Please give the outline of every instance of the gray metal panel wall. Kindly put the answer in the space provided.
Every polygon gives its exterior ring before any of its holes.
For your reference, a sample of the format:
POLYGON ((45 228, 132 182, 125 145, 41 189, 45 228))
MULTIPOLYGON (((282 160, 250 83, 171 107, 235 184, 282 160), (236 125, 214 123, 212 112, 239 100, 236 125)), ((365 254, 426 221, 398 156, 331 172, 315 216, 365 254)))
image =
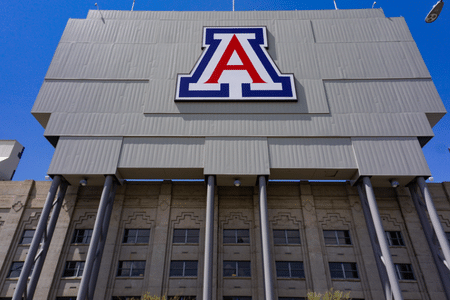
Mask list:
POLYGON ((252 19, 295 19, 317 19, 340 18, 344 19, 351 18, 376 18, 374 17, 384 18, 384 14, 382 9, 369 9, 363 10, 357 9, 355 10, 322 10, 300 11, 243 11, 203 12, 151 11, 101 11, 101 15, 97 10, 91 10, 88 12, 87 19, 96 19, 100 21, 102 15, 104 19, 131 19, 135 20, 154 19, 191 20, 205 19, 208 20, 235 19, 239 20, 252 19))
POLYGON ((124 138, 121 154, 118 167, 121 168, 203 168, 204 150, 205 138, 124 138))
POLYGON ((270 174, 269 156, 267 138, 206 138, 205 145, 204 174, 221 175, 266 175, 270 174))
POLYGON ((359 176, 409 176, 413 175, 418 176, 430 176, 431 174, 422 151, 419 143, 416 138, 402 138, 352 138, 352 142, 359 169, 359 176))
POLYGON ((47 174, 53 175, 62 174, 94 174, 98 175, 111 174, 115 174, 117 167, 122 144, 122 137, 60 137, 47 174))
POLYGON ((315 137, 388 136, 434 136, 426 116, 422 113, 411 113, 383 114, 373 113, 324 115, 304 114, 283 114, 272 116, 265 114, 240 115, 236 114, 221 115, 193 114, 163 114, 145 115, 137 113, 106 114, 100 113, 52 113, 45 132, 46 136, 82 135, 87 136, 187 136, 197 137, 214 136, 261 136, 274 137, 278 136, 289 137, 315 137))
POLYGON ((351 139, 349 138, 268 138, 269 147, 270 163, 271 168, 296 169, 318 168, 341 169, 348 169, 357 168, 356 160, 354 154, 351 139))

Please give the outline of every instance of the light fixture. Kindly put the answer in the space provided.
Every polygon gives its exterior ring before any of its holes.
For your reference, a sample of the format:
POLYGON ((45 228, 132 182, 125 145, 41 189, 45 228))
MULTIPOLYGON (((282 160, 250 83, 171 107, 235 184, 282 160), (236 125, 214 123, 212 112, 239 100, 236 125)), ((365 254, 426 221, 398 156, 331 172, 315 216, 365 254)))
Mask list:
POLYGON ((234 181, 234 185, 237 187, 241 186, 241 181, 237 179, 234 181))
POLYGON ((81 186, 86 186, 87 184, 87 179, 86 178, 81 180, 79 181, 81 182, 79 182, 81 186))
POLYGON ((400 185, 399 181, 392 179, 390 181, 392 187, 396 188, 397 187, 400 185))
POLYGON ((441 0, 434 5, 432 9, 428 14, 425 19, 426 24, 427 23, 431 23, 435 21, 438 17, 441 12, 444 5, 444 2, 441 0))

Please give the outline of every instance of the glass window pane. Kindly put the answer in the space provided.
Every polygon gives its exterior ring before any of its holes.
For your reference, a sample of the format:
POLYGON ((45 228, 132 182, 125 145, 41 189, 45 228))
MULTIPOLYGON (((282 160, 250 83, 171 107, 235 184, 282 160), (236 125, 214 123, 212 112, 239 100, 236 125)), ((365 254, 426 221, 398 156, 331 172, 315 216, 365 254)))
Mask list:
POLYGON ((172 261, 170 267, 170 276, 183 276, 183 261, 172 261))
POLYGON ((298 230, 286 230, 287 240, 288 238, 288 244, 300 244, 300 234, 298 230))
POLYGON ((197 270, 198 262, 196 261, 186 261, 185 264, 185 272, 184 276, 197 276, 197 270))
POLYGON ((33 238, 35 231, 36 230, 24 230, 20 244, 31 244, 31 242, 33 238))
POLYGON ((249 231, 248 229, 245 229, 241 230, 237 230, 237 243, 249 243, 249 231))
POLYGON ((338 237, 339 244, 345 245, 346 244, 351 244, 350 235, 348 230, 337 230, 335 231, 338 237))
POLYGON ((236 230, 223 229, 223 243, 236 243, 236 230))
POLYGON ((241 262, 238 262, 238 276, 245 277, 251 277, 250 262, 243 261, 239 261, 241 262))
POLYGON ((150 230, 151 229, 139 229, 137 238, 136 243, 147 243, 149 242, 150 230))
POLYGON ((287 244, 285 233, 285 230, 273 230, 274 245, 275 244, 287 244))
POLYGON ((276 267, 277 277, 290 277, 289 271, 289 267, 288 262, 276 262, 276 267))
POLYGON ((24 262, 13 262, 11 266, 10 272, 9 273, 7 277, 10 278, 14 278, 19 277, 24 264, 24 262))
POLYGON ((199 229, 188 229, 187 232, 187 243, 199 243, 199 229))
POLYGON ((226 277, 237 276, 236 267, 236 262, 232 261, 224 261, 223 264, 223 276, 226 277))
POLYGON ((325 244, 330 245, 334 245, 338 244, 335 234, 335 231, 333 230, 324 230, 323 232, 324 236, 325 244))

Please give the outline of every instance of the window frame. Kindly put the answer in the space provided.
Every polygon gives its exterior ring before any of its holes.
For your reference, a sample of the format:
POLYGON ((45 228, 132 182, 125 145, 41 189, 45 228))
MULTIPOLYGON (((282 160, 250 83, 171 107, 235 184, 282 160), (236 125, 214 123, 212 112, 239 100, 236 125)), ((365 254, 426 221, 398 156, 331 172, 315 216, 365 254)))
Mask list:
POLYGON ((169 275, 169 277, 186 277, 193 278, 198 277, 198 260, 172 260, 170 264, 169 275), (189 270, 194 270, 193 268, 189 269, 186 268, 186 263, 194 263, 195 261, 195 275, 186 275, 186 271, 189 270), (178 263, 182 263, 182 271, 181 275, 174 274, 175 272, 175 270, 180 270, 180 268, 175 268, 175 264, 178 263))
MULTIPOLYGON (((248 229, 223 229, 223 236, 222 234, 223 240, 223 244, 250 244, 250 230, 248 229), (226 241, 225 231, 226 232, 231 232, 234 231, 234 242, 230 242, 226 241), (238 234, 238 231, 243 231, 247 233, 247 235, 246 236, 238 234), (242 241, 239 241, 240 238, 242 238, 242 241)), ((227 235, 227 238, 230 238, 231 236, 232 235, 227 235)))
POLYGON ((92 237, 93 229, 88 229, 78 228, 80 229, 75 229, 74 232, 72 239, 72 244, 86 244, 86 245, 90 244, 91 239, 92 237), (82 231, 83 231, 83 235, 80 234, 78 233, 82 231), (81 239, 81 242, 78 242, 79 239, 81 239))
POLYGON ((173 230, 173 234, 172 243, 175 244, 199 244, 200 238, 200 229, 192 228, 188 228, 184 229, 180 228, 174 228, 173 230), (176 241, 175 240, 176 237, 180 237, 183 235, 175 235, 176 231, 180 232, 183 231, 184 231, 184 242, 180 242, 176 241), (189 241, 189 237, 193 237, 193 236, 189 236, 189 232, 194 232, 194 231, 198 234, 196 235, 195 236, 195 240, 197 241, 189 241))
POLYGON ((64 268, 62 277, 65 278, 69 278, 82 277, 84 271, 85 261, 66 261, 64 268), (76 275, 66 275, 66 271, 67 272, 70 270, 74 270, 75 274, 76 275), (69 264, 72 264, 75 263, 75 266, 69 268, 69 264))
MULTIPOLYGON (((300 232, 298 229, 273 229, 273 237, 274 245, 301 245, 301 241, 300 232), (282 243, 280 243, 276 241, 275 232, 281 232, 284 231, 284 242, 282 243), (291 239, 293 238, 288 236, 288 232, 294 232, 298 233, 298 243, 296 242, 290 242, 290 237, 291 239)), ((277 239, 280 239, 278 236, 277 239)), ((295 239, 297 238, 296 236, 295 239)))
POLYGON ((349 230, 332 230, 324 229, 323 232, 324 242, 326 246, 348 246, 353 245, 351 237, 350 232, 349 230), (326 242, 332 239, 330 238, 332 237, 327 237, 325 236, 325 232, 334 232, 334 238, 333 240, 337 243, 332 243, 326 242), (339 237, 338 233, 341 232, 345 233, 344 234, 344 237, 339 237), (345 242, 341 244, 341 240, 344 240, 345 242), (348 235, 349 236, 345 236, 346 232, 348 235), (348 240, 349 243, 347 243, 348 240))
POLYGON ((144 260, 120 260, 118 264, 117 273, 116 272, 116 277, 134 277, 143 278, 145 275, 145 271, 146 261, 144 260), (143 268, 138 268, 138 267, 134 265, 138 263, 143 263, 143 268), (139 275, 133 275, 133 273, 137 270, 142 270, 142 272, 139 272, 139 275), (130 267, 123 267, 124 263, 130 263, 130 267), (124 270, 129 270, 129 272, 125 274, 123 274, 124 270))
POLYGON ((394 265, 396 272, 396 273, 398 280, 404 280, 411 281, 416 280, 413 269, 411 264, 399 263, 395 263, 394 265), (405 274, 409 274, 412 275, 412 278, 405 278, 404 276, 405 274), (409 269, 410 270, 400 270, 400 267, 405 267, 409 269))
POLYGON ((302 261, 276 261, 276 268, 277 278, 290 278, 303 279, 305 278, 305 274, 304 265, 302 261), (287 268, 289 273, 289 276, 280 276, 279 273, 281 271, 278 267, 282 264, 287 264, 287 268), (294 264, 300 264, 301 268, 298 270, 293 270, 292 265, 292 264, 296 263, 294 264), (293 272, 299 272, 303 275, 297 276, 293 276, 293 272))
POLYGON ((360 279, 359 274, 358 268, 357 267, 357 263, 349 262, 329 262, 329 266, 330 274, 331 279, 360 279), (331 268, 332 264, 339 264, 342 272, 343 277, 333 277, 333 273, 339 272, 336 270, 331 268), (353 273, 356 272, 357 277, 351 276, 347 276, 348 273, 353 273), (350 267, 350 270, 349 270, 345 267, 350 267))
POLYGON ((122 242, 122 244, 148 244, 150 240, 150 236, 151 232, 150 228, 125 228, 124 231, 122 242), (137 232, 133 235, 130 235, 128 232, 134 230, 137 232), (143 242, 139 241, 139 238, 144 238, 147 240, 143 242), (147 232, 148 230, 148 236, 147 234, 143 235, 145 234, 140 235, 139 233, 142 232, 147 232), (128 239, 133 238, 132 241, 128 239))
POLYGON ((404 247, 407 245, 405 245, 403 237, 401 231, 385 231, 386 238, 389 246, 400 247, 404 247), (395 241, 399 242, 399 244, 394 244, 394 240, 395 241), (394 234, 397 236, 393 237, 392 238, 392 234, 394 234))
POLYGON ((251 261, 223 261, 223 277, 226 278, 251 278, 251 261), (228 264, 232 264, 234 263, 235 264, 234 273, 231 275, 227 275, 225 274, 226 270, 234 270, 232 269, 225 269, 225 265, 228 264), (248 269, 248 275, 240 275, 242 271, 243 272, 248 269), (243 263, 248 263, 248 267, 244 266, 239 267, 239 264, 245 264, 243 263))

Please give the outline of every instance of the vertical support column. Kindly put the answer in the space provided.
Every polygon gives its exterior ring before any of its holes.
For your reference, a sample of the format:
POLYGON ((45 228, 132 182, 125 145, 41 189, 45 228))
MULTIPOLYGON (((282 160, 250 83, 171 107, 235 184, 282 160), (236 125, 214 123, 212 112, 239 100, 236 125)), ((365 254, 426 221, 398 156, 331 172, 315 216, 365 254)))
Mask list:
POLYGON ((450 248, 444 231, 441 224, 433 202, 427 185, 423 177, 417 177, 417 183, 419 187, 424 198, 428 213, 438 240, 447 263, 447 268, 449 268, 450 260, 450 248))
POLYGON ((92 271, 91 279, 89 283, 88 294, 88 299, 94 299, 94 295, 100 267, 107 235, 110 222, 111 215, 114 202, 116 190, 117 190, 117 183, 114 181, 112 189, 109 196, 108 203, 105 216, 103 222, 102 226, 101 237, 96 253, 96 257, 92 271))
POLYGON ((430 225, 427 217, 425 211, 425 205, 420 199, 417 193, 416 189, 416 185, 410 185, 409 188, 419 219, 421 224, 429 247, 432 254, 433 259, 438 270, 439 275, 447 300, 450 300, 450 274, 448 270, 440 256, 438 247, 435 243, 433 238, 434 234, 433 230, 430 225))
POLYGON ((62 176, 56 175, 53 180, 42 211, 34 236, 32 241, 24 264, 13 296, 13 300, 21 300, 23 295, 26 291, 26 287, 27 283, 34 261, 36 255, 42 238, 47 226, 47 222, 51 211, 57 190, 62 180, 62 176))
POLYGON ((390 284, 393 295, 395 300, 403 300, 399 284, 390 252, 385 235, 385 232, 383 228, 380 215, 378 209, 373 190, 369 177, 363 177, 363 181, 371 214, 378 240, 381 249, 382 257, 386 269, 390 284))
POLYGON ((204 261, 203 284, 203 300, 212 300, 212 291, 213 269, 213 248, 214 218, 214 176, 210 175, 207 180, 206 218, 205 233, 205 242, 204 261))
POLYGON ((47 231, 44 233, 44 238, 41 247, 40 251, 37 256, 35 260, 35 266, 32 273, 28 286, 27 293, 27 299, 33 299, 34 294, 41 272, 53 235, 54 231, 60 212, 63 201, 67 190, 68 184, 64 179, 60 186, 60 187, 56 201, 53 204, 53 208, 49 223, 47 227, 47 231))
POLYGON ((150 263, 147 262, 145 275, 144 279, 148 289, 142 292, 149 292, 150 295, 154 295, 161 296, 166 294, 168 288, 166 284, 169 273, 166 268, 167 264, 167 257, 168 253, 167 248, 170 243, 169 240, 170 232, 169 232, 171 216, 172 194, 172 182, 169 180, 165 180, 161 185, 160 194, 158 200, 158 207, 156 211, 156 219, 154 228, 152 228, 153 232, 153 243, 150 245, 151 257, 150 263))
POLYGON ((315 202, 310 183, 307 181, 301 181, 299 186, 300 190, 301 204, 302 211, 305 229, 307 253, 309 259, 310 275, 311 280, 307 280, 307 289, 320 293, 327 291, 329 287, 326 276, 327 272, 326 268, 328 268, 324 261, 323 254, 326 250, 322 248, 321 235, 320 231, 322 230, 318 223, 316 210, 315 209, 315 202))
POLYGON ((262 248, 263 263, 264 275, 265 299, 268 300, 274 300, 274 290, 273 292, 274 278, 272 268, 272 258, 270 244, 268 212, 267 201, 266 180, 265 176, 259 176, 259 185, 260 207, 261 236, 262 248))
POLYGON ((85 300, 88 294, 89 284, 90 280, 92 280, 91 276, 94 265, 96 259, 101 259, 101 257, 96 257, 97 252, 100 238, 102 234, 102 228, 105 217, 107 210, 111 189, 113 185, 113 175, 108 175, 105 180, 105 183, 103 189, 95 222, 92 236, 82 277, 78 292, 77 299, 80 300, 85 300))
POLYGON ((392 300, 392 293, 387 272, 384 265, 382 261, 382 254, 380 246, 377 239, 373 221, 370 211, 369 205, 366 196, 363 191, 363 188, 360 183, 357 187, 360 198, 364 216, 365 218, 368 231, 377 267, 380 278, 384 291, 386 300, 392 300))

